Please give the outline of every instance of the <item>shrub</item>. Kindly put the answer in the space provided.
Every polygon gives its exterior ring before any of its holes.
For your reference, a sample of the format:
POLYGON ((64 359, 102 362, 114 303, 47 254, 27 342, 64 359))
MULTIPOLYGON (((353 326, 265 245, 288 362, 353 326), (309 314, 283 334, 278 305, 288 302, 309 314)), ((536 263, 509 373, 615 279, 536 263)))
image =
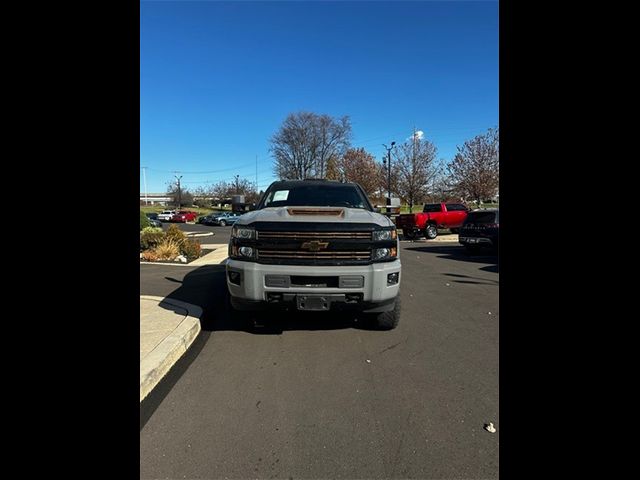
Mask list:
POLYGON ((177 225, 173 224, 169 226, 169 227, 166 233, 166 238, 175 242, 180 246, 183 244, 186 239, 186 234, 179 229, 177 225))
POLYGON ((172 261, 180 254, 180 250, 179 246, 176 242, 172 240, 167 238, 161 243, 153 250, 157 256, 159 260, 168 260, 172 261))
POLYGON ((142 252, 142 259, 146 261, 157 261, 158 259, 158 255, 152 250, 149 250, 142 252))
POLYGON ((149 227, 150 225, 149 219, 143 211, 140 211, 140 231, 142 231, 145 227, 149 227))
POLYGON ((163 231, 163 229, 159 227, 154 227, 150 226, 144 228, 141 233, 162 233, 163 231))
POLYGON ((140 250, 146 250, 153 249, 165 240, 165 236, 164 232, 160 228, 160 231, 150 231, 146 229, 141 232, 140 237, 140 250))
POLYGON ((183 243, 180 249, 181 253, 186 256, 189 261, 200 257, 201 253, 201 245, 199 241, 192 239, 186 239, 183 243))

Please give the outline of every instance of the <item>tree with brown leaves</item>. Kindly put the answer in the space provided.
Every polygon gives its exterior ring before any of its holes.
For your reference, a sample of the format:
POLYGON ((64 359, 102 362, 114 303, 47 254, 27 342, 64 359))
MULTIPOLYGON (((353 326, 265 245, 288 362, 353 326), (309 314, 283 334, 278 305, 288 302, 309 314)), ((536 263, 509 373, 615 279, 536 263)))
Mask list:
POLYGON ((379 166, 375 161, 374 157, 362 148, 352 149, 347 150, 343 156, 337 159, 331 158, 328 164, 327 174, 326 179, 357 183, 361 185, 369 197, 373 196, 380 188, 379 176, 378 172, 379 166))

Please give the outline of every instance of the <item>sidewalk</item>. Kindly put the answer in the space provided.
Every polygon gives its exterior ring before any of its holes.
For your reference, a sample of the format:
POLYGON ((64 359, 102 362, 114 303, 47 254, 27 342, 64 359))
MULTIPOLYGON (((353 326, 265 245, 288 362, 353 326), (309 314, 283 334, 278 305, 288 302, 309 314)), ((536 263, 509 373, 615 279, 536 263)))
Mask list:
POLYGON ((140 296, 140 403, 147 396, 191 345, 201 330, 200 319, 203 310, 197 306, 176 300, 153 296, 140 296))

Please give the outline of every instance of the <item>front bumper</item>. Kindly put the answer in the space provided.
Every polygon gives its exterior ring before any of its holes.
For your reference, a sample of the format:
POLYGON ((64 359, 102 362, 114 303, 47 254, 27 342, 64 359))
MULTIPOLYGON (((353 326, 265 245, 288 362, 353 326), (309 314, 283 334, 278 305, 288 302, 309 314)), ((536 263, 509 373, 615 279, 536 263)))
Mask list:
POLYGON ((331 309, 344 307, 362 310, 374 310, 378 307, 392 309, 394 301, 399 292, 401 264, 399 259, 392 262, 376 263, 369 265, 339 266, 313 266, 269 265, 228 259, 226 266, 226 280, 233 305, 243 309, 259 309, 273 304, 274 294, 287 304, 296 308, 296 299, 300 296, 323 296, 330 297, 331 309), (294 285, 286 286, 267 286, 266 275, 272 276, 331 277, 363 277, 362 285, 357 287, 348 286, 336 287, 318 287, 294 285), (239 285, 230 282, 229 272, 239 272, 239 285), (397 283, 388 286, 388 275, 398 273, 397 283), (359 301, 355 302, 343 300, 357 297, 359 301))
POLYGON ((463 236, 459 236, 459 243, 466 245, 477 245, 492 246, 493 242, 491 238, 485 237, 477 237, 463 236))

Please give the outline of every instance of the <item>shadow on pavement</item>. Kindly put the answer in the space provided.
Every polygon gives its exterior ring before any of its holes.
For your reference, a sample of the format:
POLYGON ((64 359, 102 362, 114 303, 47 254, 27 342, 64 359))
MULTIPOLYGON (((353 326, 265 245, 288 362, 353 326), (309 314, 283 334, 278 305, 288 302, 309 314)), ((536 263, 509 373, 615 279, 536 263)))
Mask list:
POLYGON ((434 245, 432 246, 408 247, 404 249, 435 254, 442 258, 451 260, 476 263, 491 264, 480 268, 481 270, 493 273, 499 273, 499 256, 495 250, 481 250, 476 253, 468 253, 462 245, 434 245))

